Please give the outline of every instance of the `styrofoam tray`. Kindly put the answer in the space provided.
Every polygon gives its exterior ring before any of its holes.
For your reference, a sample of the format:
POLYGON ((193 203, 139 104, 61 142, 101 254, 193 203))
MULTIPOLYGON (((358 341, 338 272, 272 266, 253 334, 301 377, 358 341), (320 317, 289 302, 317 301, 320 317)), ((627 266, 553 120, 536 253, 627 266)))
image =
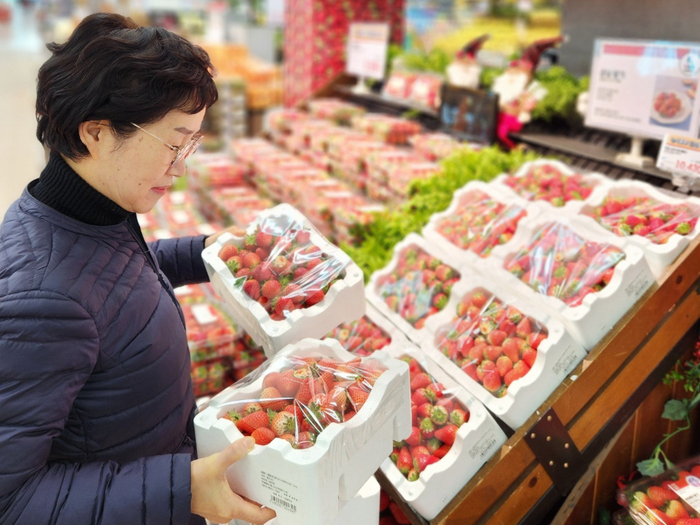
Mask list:
POLYGON ((427 322, 426 327, 432 335, 421 344, 422 351, 431 358, 508 426, 515 430, 524 424, 527 420, 586 355, 585 350, 566 330, 562 322, 556 318, 543 312, 531 303, 523 300, 504 287, 499 285, 499 281, 488 279, 474 273, 463 278, 453 289, 453 294, 446 308, 427 322), (508 388, 504 397, 497 398, 470 377, 455 363, 441 352, 436 345, 435 338, 439 328, 450 322, 456 315, 456 308, 466 294, 477 289, 481 289, 493 295, 509 306, 515 307, 524 315, 535 320, 547 329, 548 335, 540 344, 537 350, 537 357, 533 366, 525 376, 513 382, 508 388))
MULTIPOLYGON (((381 487, 373 475, 368 480, 357 493, 356 496, 346 503, 329 525, 377 525, 379 522, 379 511, 381 487)), ((275 517, 264 525, 281 525, 281 522, 275 517)), ((229 525, 250 525, 240 520, 233 520, 229 525)))
POLYGON ((431 520, 446 506, 476 473, 499 449, 506 442, 506 436, 482 404, 465 390, 436 363, 416 348, 408 348, 401 351, 390 349, 386 351, 396 358, 406 355, 414 357, 433 378, 444 385, 445 389, 458 389, 455 398, 468 409, 470 414, 469 421, 459 427, 454 443, 445 457, 433 464, 427 466, 416 481, 409 482, 389 457, 381 464, 381 469, 405 500, 426 519, 431 520))
MULTIPOLYGON (((345 503, 353 498, 393 449, 393 441, 405 439, 411 432, 410 386, 408 365, 383 353, 379 352, 371 357, 382 362, 388 368, 377 380, 363 408, 349 421, 342 424, 331 423, 320 433, 314 446, 306 449, 294 449, 286 440, 276 439, 266 446, 256 446, 247 456, 230 466, 227 472, 227 478, 234 492, 275 510, 280 525, 325 525, 330 524, 345 503)), ((262 388, 263 374, 252 382, 236 384, 213 398, 206 409, 195 416, 195 428, 199 456, 203 457, 216 453, 243 436, 233 422, 219 417, 226 411, 226 404, 256 395, 262 388)), ((287 346, 271 361, 267 372, 278 371, 286 356, 302 357, 320 354, 346 362, 356 358, 347 352, 334 340, 305 339, 296 344, 287 346)))
POLYGON ((445 253, 438 247, 430 243, 426 239, 415 233, 411 233, 394 247, 393 257, 386 267, 373 273, 366 287, 365 294, 368 300, 377 310, 394 324, 415 343, 420 344, 427 333, 426 328, 417 329, 402 317, 399 313, 392 311, 381 296, 376 290, 381 277, 389 274, 395 270, 398 265, 400 256, 404 249, 415 246, 432 256, 439 259, 459 273, 459 268, 450 260, 449 255, 445 253))
POLYGON ((220 236, 217 241, 203 251, 202 256, 212 284, 229 309, 232 316, 251 337, 264 348, 266 356, 270 357, 287 345, 309 337, 322 337, 332 329, 343 322, 350 322, 362 316, 365 310, 364 281, 362 271, 344 252, 321 236, 308 219, 292 206, 287 204, 281 204, 273 208, 260 212, 255 222, 249 226, 248 232, 254 231, 256 225, 267 218, 278 216, 291 217, 311 231, 311 242, 320 248, 322 252, 341 261, 344 267, 341 278, 330 288, 322 301, 313 306, 292 311, 284 320, 278 321, 273 320, 263 306, 251 298, 235 285, 236 279, 218 255, 223 247, 230 244, 241 246, 243 242, 243 237, 235 237, 229 233, 220 236))
POLYGON ((584 239, 615 246, 625 252, 625 258, 617 264, 612 279, 602 291, 587 295, 579 306, 570 307, 557 298, 537 293, 517 277, 503 268, 503 264, 488 263, 485 270, 503 285, 531 303, 562 321, 566 330, 589 352, 655 282, 653 275, 641 249, 612 234, 601 231, 591 231, 588 227, 589 223, 578 216, 566 217, 556 214, 543 213, 534 220, 520 222, 524 227, 520 228, 512 240, 513 249, 510 254, 516 253, 520 247, 527 245, 534 234, 546 223, 554 221, 567 226, 584 239))
MULTIPOLYGON (((632 196, 646 196, 662 203, 674 205, 682 203, 697 207, 700 212, 700 199, 692 196, 674 197, 642 181, 625 180, 623 181, 612 181, 595 189, 585 205, 581 209, 579 213, 583 214, 592 213, 595 208, 601 205, 608 195, 625 197, 632 196)), ((638 235, 633 235, 623 238, 642 249, 653 274, 658 279, 665 271, 700 233, 700 229, 697 225, 688 235, 673 234, 665 244, 656 244, 649 239, 638 235)), ((597 228, 609 233, 610 232, 591 217, 597 228)))
POLYGON ((449 207, 444 211, 433 215, 428 223, 422 230, 422 235, 429 243, 434 244, 443 252, 449 254, 449 260, 459 265, 460 272, 466 266, 480 265, 482 261, 490 258, 508 248, 512 240, 502 245, 494 247, 488 257, 483 258, 469 249, 463 249, 451 242, 438 231, 439 224, 446 218, 456 215, 462 200, 467 195, 476 191, 484 193, 494 200, 508 206, 512 205, 521 207, 526 210, 527 215, 521 219, 536 217, 540 212, 540 208, 511 192, 506 192, 501 185, 488 184, 481 181, 471 181, 462 188, 456 191, 449 207))
MULTIPOLYGON (((595 185, 593 191, 598 186, 611 180, 602 175, 594 173, 586 173, 575 170, 570 166, 556 159, 538 159, 524 164, 517 170, 514 176, 519 178, 525 175, 533 166, 546 165, 553 165, 565 175, 570 176, 580 172, 595 185)), ((567 202, 561 207, 556 207, 547 201, 535 200, 530 202, 541 204, 546 211, 553 211, 562 212, 566 215, 578 213, 582 206, 589 201, 593 194, 592 192, 587 199, 580 200, 572 200, 567 202)), ((522 199, 526 199, 505 183, 507 174, 502 174, 497 177, 490 183, 496 186, 507 194, 522 199)))

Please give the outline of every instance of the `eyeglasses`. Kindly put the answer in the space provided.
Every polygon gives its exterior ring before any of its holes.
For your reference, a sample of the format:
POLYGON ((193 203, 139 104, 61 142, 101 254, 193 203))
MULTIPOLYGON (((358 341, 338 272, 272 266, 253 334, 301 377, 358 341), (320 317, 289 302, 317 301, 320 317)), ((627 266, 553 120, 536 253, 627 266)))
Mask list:
POLYGON ((154 138, 158 140, 171 150, 176 152, 176 157, 171 161, 171 166, 187 158, 197 150, 203 139, 203 135, 199 134, 194 135, 184 146, 180 147, 172 145, 134 123, 130 124, 154 138))

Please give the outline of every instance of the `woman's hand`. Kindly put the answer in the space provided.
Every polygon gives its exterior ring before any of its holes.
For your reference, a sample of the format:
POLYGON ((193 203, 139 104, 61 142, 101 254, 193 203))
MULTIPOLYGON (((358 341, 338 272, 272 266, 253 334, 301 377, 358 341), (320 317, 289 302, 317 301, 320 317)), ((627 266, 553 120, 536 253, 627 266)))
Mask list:
POLYGON ((255 441, 251 436, 236 441, 222 451, 205 458, 196 460, 191 463, 191 489, 192 495, 191 512, 201 516, 215 523, 227 523, 233 519, 239 519, 257 525, 262 525, 276 516, 275 512, 268 508, 262 508, 257 504, 248 501, 232 491, 226 479, 225 472, 230 465, 247 455, 253 448, 255 441))
POLYGON ((228 232, 232 233, 235 237, 242 237, 246 235, 246 230, 237 226, 232 226, 216 233, 210 236, 205 239, 205 248, 208 247, 216 241, 216 239, 224 233, 228 232))

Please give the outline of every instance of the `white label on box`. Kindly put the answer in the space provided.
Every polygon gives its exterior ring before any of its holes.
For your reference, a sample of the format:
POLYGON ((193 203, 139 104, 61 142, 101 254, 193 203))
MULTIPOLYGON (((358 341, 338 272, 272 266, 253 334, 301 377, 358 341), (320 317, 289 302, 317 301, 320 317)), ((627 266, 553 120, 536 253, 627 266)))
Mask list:
POLYGON ((497 438, 494 429, 489 429, 479 440, 476 444, 469 449, 468 454, 471 459, 487 459, 490 454, 488 454, 490 450, 497 442, 497 438))
POLYGON ((200 326, 208 324, 215 322, 217 318, 211 309, 210 305, 206 304, 199 304, 194 306, 193 306, 191 310, 197 322, 200 326))
POLYGON ((649 282, 648 276, 644 270, 645 269, 640 269, 638 273, 628 285, 625 289, 625 293, 626 293, 628 297, 633 297, 637 298, 641 295, 643 291, 647 289, 650 283, 649 282))
POLYGON ((700 140, 684 136, 667 134, 664 138, 657 160, 657 167, 662 170, 685 175, 695 178, 700 178, 700 140))
POLYGON ((351 23, 350 28, 350 34, 348 39, 346 71, 357 76, 380 80, 384 78, 389 34, 389 25, 385 23, 351 23))
MULTIPOLYGON (((283 508, 292 513, 297 513, 298 498, 296 494, 298 491, 298 487, 287 480, 282 479, 268 472, 261 471, 261 485, 271 491, 270 499, 269 503, 278 508, 283 508)), ((260 503, 265 504, 265 502, 260 503)))
POLYGON ((569 345, 563 352, 563 354, 555 364, 552 368, 552 372, 557 375, 564 374, 568 373, 575 365, 577 357, 575 353, 571 351, 571 346, 569 345))
POLYGON ((700 44, 692 43, 598 39, 595 43, 591 75, 586 125, 630 134, 634 136, 662 139, 665 134, 673 131, 697 137, 700 121, 698 107, 697 84, 700 71, 700 44))
POLYGON ((696 511, 700 513, 700 478, 693 476, 689 476, 685 479, 688 485, 678 489, 675 484, 671 485, 671 488, 688 504, 696 511))

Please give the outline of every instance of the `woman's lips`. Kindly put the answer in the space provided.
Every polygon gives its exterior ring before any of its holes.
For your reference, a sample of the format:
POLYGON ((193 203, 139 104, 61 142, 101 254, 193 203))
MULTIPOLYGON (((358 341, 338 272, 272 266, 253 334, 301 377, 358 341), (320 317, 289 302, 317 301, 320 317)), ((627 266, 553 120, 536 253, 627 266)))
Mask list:
POLYGON ((151 191, 162 195, 166 193, 168 189, 168 187, 166 186, 164 187, 155 187, 151 188, 151 191))

